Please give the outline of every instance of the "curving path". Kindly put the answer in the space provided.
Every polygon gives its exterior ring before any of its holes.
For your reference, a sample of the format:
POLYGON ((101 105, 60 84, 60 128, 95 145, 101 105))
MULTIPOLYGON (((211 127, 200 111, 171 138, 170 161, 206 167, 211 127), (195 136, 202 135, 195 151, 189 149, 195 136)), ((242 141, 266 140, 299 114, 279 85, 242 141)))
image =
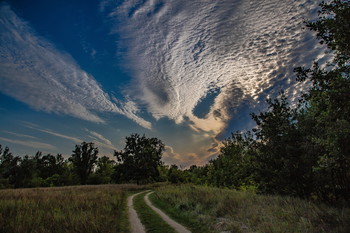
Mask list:
POLYGON ((128 197, 127 201, 128 209, 128 214, 131 227, 131 232, 134 233, 144 233, 146 232, 137 214, 137 213, 133 207, 133 198, 138 195, 143 193, 149 191, 149 190, 141 192, 132 195, 128 197))
POLYGON ((159 214, 161 218, 177 231, 177 232, 182 233, 191 233, 190 231, 183 226, 173 220, 167 216, 164 212, 152 205, 152 204, 149 199, 149 195, 154 192, 149 192, 149 193, 145 195, 144 199, 147 205, 151 208, 158 214, 159 214))

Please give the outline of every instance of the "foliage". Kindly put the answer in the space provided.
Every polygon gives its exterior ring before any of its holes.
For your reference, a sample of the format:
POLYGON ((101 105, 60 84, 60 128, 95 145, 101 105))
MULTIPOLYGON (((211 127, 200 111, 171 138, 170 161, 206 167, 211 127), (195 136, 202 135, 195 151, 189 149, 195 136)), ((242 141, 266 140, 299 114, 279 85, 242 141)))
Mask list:
POLYGON ((90 142, 91 143, 82 142, 81 145, 76 145, 75 150, 74 150, 72 155, 69 159, 72 163, 77 174, 80 178, 81 185, 82 184, 86 184, 89 175, 91 174, 98 157, 98 148, 94 146, 94 144, 90 142))
POLYGON ((255 170, 254 163, 253 159, 256 154, 255 143, 250 132, 248 132, 245 134, 238 132, 230 136, 232 137, 227 139, 223 142, 223 146, 221 149, 221 153, 217 159, 210 161, 212 170, 211 174, 210 183, 220 187, 227 187, 239 189, 244 186, 249 186, 254 185, 255 174, 255 170))
POLYGON ((317 37, 320 41, 321 44, 325 43, 331 50, 335 51, 336 55, 336 60, 342 64, 350 59, 350 18, 350 0, 333 0, 327 3, 323 1, 320 5, 322 9, 319 12, 319 19, 313 22, 308 22, 307 25, 310 29, 317 32, 317 37))
POLYGON ((125 147, 123 151, 115 151, 114 154, 120 164, 116 168, 118 175, 116 178, 123 181, 130 181, 134 180, 138 184, 141 182, 147 182, 154 181, 158 179, 160 174, 159 173, 158 166, 162 165, 161 158, 162 154, 164 150, 164 145, 160 139, 154 138, 147 138, 145 135, 141 136, 138 134, 133 134, 126 138, 125 147))
POLYGON ((91 174, 88 179, 88 183, 91 184, 107 184, 112 182, 112 176, 114 171, 115 161, 106 156, 101 156, 103 157, 98 158, 97 163, 97 167, 95 173, 91 174))
POLYGON ((16 174, 18 170, 18 165, 21 160, 19 156, 13 156, 8 147, 4 147, 6 148, 4 150, 0 144, 0 180, 1 178, 0 188, 7 188, 11 187, 15 182, 16 184, 16 174))
POLYGON ((186 178, 184 172, 180 170, 179 169, 177 165, 171 165, 168 171, 168 181, 174 184, 182 183, 186 181, 186 178))

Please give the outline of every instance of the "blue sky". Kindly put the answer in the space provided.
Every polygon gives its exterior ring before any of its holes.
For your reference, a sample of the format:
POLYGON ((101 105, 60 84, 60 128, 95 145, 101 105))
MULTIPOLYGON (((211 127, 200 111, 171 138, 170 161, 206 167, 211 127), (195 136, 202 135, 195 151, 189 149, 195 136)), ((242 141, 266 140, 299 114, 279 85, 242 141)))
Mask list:
POLYGON ((266 98, 275 96, 282 88, 293 101, 306 86, 296 82, 292 69, 297 66, 309 65, 313 59, 329 58, 325 51, 316 43, 313 35, 302 28, 303 19, 314 18, 318 1, 304 0, 278 0, 260 1, 228 0, 214 1, 210 0, 194 1, 182 0, 172 1, 168 0, 84 1, 11 0, 0 2, 0 144, 9 146, 12 152, 18 155, 33 154, 39 150, 45 153, 61 153, 69 157, 75 145, 83 141, 93 141, 100 148, 100 155, 112 156, 113 150, 123 149, 125 136, 136 133, 159 138, 167 145, 163 160, 168 164, 178 164, 184 167, 194 164, 202 165, 218 154, 221 140, 237 130, 249 129, 254 126, 248 113, 264 110, 266 98))

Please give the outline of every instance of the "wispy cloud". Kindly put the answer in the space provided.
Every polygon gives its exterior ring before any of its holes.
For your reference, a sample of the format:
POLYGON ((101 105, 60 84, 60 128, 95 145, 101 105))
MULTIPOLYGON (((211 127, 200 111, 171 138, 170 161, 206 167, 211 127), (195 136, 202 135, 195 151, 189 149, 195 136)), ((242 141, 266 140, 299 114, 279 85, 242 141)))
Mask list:
POLYGON ((90 137, 93 139, 98 140, 107 145, 112 145, 112 142, 108 139, 106 138, 102 135, 96 132, 92 131, 86 129, 86 131, 90 133, 91 135, 90 137))
POLYGON ((3 141, 11 143, 20 145, 37 149, 41 149, 52 150, 56 149, 55 147, 49 144, 36 141, 30 141, 18 140, 1 137, 0 136, 0 141, 3 141))
MULTIPOLYGON (((248 1, 243 0, 199 1, 178 0, 174 1, 150 0, 143 1, 135 0, 123 2, 111 10, 110 17, 114 18, 116 22, 115 32, 122 34, 128 49, 128 61, 136 72, 135 82, 137 86, 131 94, 148 106, 148 110, 155 118, 168 117, 179 123, 188 118, 192 123, 192 127, 198 130, 220 132, 232 118, 232 110, 238 107, 242 102, 248 100, 256 104, 260 96, 272 94, 282 87, 288 87, 290 95, 301 88, 294 82, 293 67, 299 65, 303 65, 311 61, 308 57, 323 56, 323 50, 312 50, 317 43, 307 32, 302 30, 302 20, 310 15, 311 9, 315 9, 318 1, 298 1, 280 0, 262 1, 258 0, 248 1), (196 106, 211 90, 220 90, 207 116, 201 119, 193 114, 193 110, 196 106)), ((107 3, 100 6, 106 13, 107 3)))
POLYGON ((91 130, 85 129, 89 134, 88 137, 94 140, 93 141, 99 148, 103 147, 102 148, 109 150, 108 154, 111 154, 114 150, 118 150, 116 146, 114 146, 112 142, 104 136, 103 135, 91 130))
POLYGON ((32 28, 15 14, 7 4, 0 4, 0 73, 0 91, 14 98, 27 104, 35 109, 51 113, 62 114, 68 115, 89 121, 101 123, 105 121, 97 114, 106 112, 110 112, 124 115, 141 125, 147 128, 151 127, 150 123, 135 115, 136 110, 122 109, 123 101, 113 102, 110 97, 101 87, 94 77, 82 70, 72 57, 68 54, 58 50, 49 42, 36 34, 32 28))
POLYGON ((87 137, 94 140, 91 141, 99 148, 103 148, 103 152, 107 154, 111 155, 114 150, 117 150, 117 147, 114 146, 111 141, 102 135, 96 132, 86 129, 84 130, 90 134, 85 138, 80 138, 67 135, 53 131, 49 129, 44 129, 34 125, 30 125, 26 124, 26 127, 30 128, 37 131, 41 132, 61 138, 65 139, 79 145, 80 144, 84 141, 90 141, 86 139, 88 138, 87 137))
POLYGON ((2 132, 4 132, 4 133, 12 135, 17 137, 26 138, 34 139, 38 139, 39 138, 29 135, 23 134, 7 131, 3 130, 2 132))
POLYGON ((45 133, 58 137, 71 141, 75 143, 79 143, 79 144, 84 141, 83 140, 79 138, 65 135, 60 133, 58 133, 48 129, 44 129, 39 127, 35 125, 26 125, 26 127, 27 127, 34 130, 45 133))

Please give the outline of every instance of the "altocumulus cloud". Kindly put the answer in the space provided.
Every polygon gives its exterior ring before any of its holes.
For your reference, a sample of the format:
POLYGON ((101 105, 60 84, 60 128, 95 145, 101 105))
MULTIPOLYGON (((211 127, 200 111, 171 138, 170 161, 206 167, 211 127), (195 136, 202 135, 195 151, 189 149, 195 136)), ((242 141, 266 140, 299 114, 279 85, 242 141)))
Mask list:
POLYGON ((101 3, 101 11, 109 14, 116 24, 114 32, 123 35, 125 45, 128 49, 127 58, 135 73, 135 88, 129 94, 141 101, 148 107, 148 111, 157 119, 167 117, 180 124, 185 120, 191 123, 192 128, 201 131, 220 133, 232 118, 232 110, 240 106, 243 101, 249 101, 253 106, 258 104, 261 97, 275 94, 277 88, 287 88, 287 94, 293 98, 302 88, 294 81, 293 67, 308 64, 311 58, 323 57, 324 49, 313 50, 317 44, 309 32, 302 30, 303 19, 314 16, 318 1, 300 0, 271 0, 267 1, 255 0, 222 0, 218 1, 206 0, 197 1, 179 0, 130 0, 118 2, 116 6, 110 1, 101 3), (201 118, 192 113, 196 106, 213 90, 218 92, 207 114, 201 118))
POLYGON ((24 21, 17 16, 7 4, 0 4, 0 72, 0 91, 14 98, 27 104, 33 108, 39 110, 52 113, 68 115, 92 122, 103 123, 104 121, 97 113, 110 112, 124 115, 146 128, 150 128, 151 124, 136 115, 137 109, 133 108, 131 109, 125 108, 129 105, 117 100, 112 101, 110 96, 104 92, 99 84, 94 78, 79 67, 71 56, 61 51, 59 51, 51 44, 43 38, 36 35, 33 29, 24 21))

